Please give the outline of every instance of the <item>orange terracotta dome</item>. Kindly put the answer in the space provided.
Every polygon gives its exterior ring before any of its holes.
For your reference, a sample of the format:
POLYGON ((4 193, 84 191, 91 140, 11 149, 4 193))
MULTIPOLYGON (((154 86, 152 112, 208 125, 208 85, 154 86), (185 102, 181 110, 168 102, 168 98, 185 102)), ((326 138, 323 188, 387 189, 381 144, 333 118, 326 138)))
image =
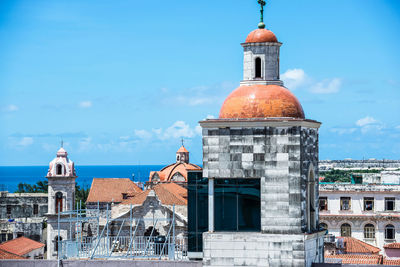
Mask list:
POLYGON ((257 29, 253 31, 247 36, 245 43, 267 42, 278 42, 277 38, 273 32, 269 30, 265 29, 257 29))
POLYGON ((219 118, 224 119, 251 118, 299 118, 303 119, 305 118, 303 110, 301 105, 297 98, 287 89, 285 87, 277 85, 243 85, 234 90, 225 100, 220 111, 219 118))

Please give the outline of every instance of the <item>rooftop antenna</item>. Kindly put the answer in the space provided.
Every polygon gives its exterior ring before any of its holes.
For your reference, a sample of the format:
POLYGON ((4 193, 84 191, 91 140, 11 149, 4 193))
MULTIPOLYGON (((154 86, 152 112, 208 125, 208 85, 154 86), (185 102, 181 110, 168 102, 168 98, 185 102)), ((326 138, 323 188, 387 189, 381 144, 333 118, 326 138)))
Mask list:
POLYGON ((258 5, 259 3, 261 8, 260 11, 260 23, 258 24, 258 28, 260 29, 264 29, 265 27, 265 25, 263 21, 264 6, 266 5, 266 1, 264 0, 258 0, 258 5))

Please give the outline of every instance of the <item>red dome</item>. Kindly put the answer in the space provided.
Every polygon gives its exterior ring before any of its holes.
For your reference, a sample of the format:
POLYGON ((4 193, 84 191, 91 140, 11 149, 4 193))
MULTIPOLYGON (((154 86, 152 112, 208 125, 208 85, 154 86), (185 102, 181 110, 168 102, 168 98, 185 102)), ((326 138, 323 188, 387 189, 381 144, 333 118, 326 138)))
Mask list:
POLYGON ((245 43, 265 42, 278 42, 277 38, 273 32, 269 30, 265 29, 257 29, 253 31, 247 36, 245 43))
POLYGON ((253 118, 282 118, 286 117, 295 118, 305 118, 303 110, 301 105, 297 98, 287 89, 285 87, 277 85, 251 85, 249 86, 243 85, 234 90, 225 100, 220 111, 219 117, 220 119, 253 118))

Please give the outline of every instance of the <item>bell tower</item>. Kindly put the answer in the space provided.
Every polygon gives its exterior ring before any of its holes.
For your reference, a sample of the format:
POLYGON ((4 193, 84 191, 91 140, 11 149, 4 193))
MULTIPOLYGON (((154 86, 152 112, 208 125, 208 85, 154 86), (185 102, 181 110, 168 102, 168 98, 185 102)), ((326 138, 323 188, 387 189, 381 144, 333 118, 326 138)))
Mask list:
POLYGON ((56 157, 50 162, 48 172, 46 177, 48 180, 48 214, 46 215, 48 219, 47 241, 48 259, 53 259, 57 258, 58 248, 58 241, 66 240, 72 235, 68 226, 60 222, 60 235, 58 235, 58 216, 63 217, 70 215, 62 215, 57 213, 73 210, 75 201, 75 181, 77 177, 75 171, 74 164, 68 157, 68 153, 62 146, 57 152, 56 157))

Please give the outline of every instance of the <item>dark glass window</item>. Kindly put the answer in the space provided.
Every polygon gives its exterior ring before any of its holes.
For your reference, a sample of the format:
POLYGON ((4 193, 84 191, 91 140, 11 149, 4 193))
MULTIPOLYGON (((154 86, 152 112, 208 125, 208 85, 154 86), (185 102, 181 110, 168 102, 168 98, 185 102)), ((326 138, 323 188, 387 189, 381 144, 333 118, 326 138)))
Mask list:
POLYGON ((216 231, 260 231, 261 227, 260 225, 261 221, 260 200, 260 179, 214 179, 214 226, 216 231))
POLYGON ((374 198, 372 197, 364 197, 364 211, 373 211, 374 209, 374 198))
POLYGON ((189 171, 188 174, 188 252, 203 252, 202 241, 202 233, 208 231, 208 179, 202 177, 202 171, 189 171))
POLYGON ((385 197, 385 210, 387 211, 391 211, 395 210, 395 198, 391 197, 387 197, 386 199, 385 197))
POLYGON ((12 209, 11 205, 7 205, 6 207, 7 213, 7 215, 11 215, 11 211, 12 209))

